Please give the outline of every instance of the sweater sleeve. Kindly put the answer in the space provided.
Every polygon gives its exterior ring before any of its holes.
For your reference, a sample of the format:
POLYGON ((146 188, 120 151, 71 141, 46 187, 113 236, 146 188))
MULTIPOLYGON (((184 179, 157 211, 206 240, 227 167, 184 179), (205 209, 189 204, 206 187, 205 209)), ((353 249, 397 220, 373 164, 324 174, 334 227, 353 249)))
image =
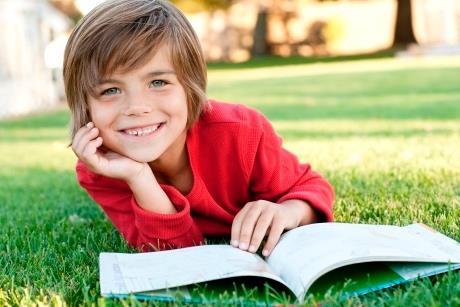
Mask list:
POLYGON ((188 201, 178 190, 171 186, 165 185, 160 185, 176 208, 177 213, 173 214, 163 214, 146 211, 138 205, 133 194, 126 183, 120 180, 109 178, 92 173, 83 163, 78 162, 76 169, 78 182, 87 192, 96 203, 100 205, 103 210, 112 223, 123 236, 130 246, 136 248, 140 251, 150 251, 180 248, 189 246, 198 245, 203 243, 203 236, 191 217, 190 210, 190 205, 188 201))
POLYGON ((301 164, 296 156, 282 147, 282 143, 281 138, 277 136, 273 128, 266 118, 257 113, 251 118, 251 123, 252 129, 249 130, 246 141, 253 146, 246 146, 247 150, 253 151, 246 154, 254 159, 249 161, 250 165, 248 165, 249 173, 250 191, 253 199, 262 199, 280 203, 290 199, 296 199, 305 201, 313 208, 318 215, 321 221, 333 221, 332 205, 335 195, 332 187, 323 177, 313 170, 309 164, 301 164))

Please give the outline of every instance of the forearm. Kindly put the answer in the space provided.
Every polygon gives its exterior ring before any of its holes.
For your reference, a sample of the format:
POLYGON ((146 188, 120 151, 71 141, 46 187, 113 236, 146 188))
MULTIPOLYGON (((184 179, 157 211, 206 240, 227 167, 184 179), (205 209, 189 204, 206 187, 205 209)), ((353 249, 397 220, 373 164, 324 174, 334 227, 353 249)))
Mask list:
POLYGON ((314 209, 306 202, 302 200, 293 199, 289 199, 281 203, 282 205, 287 207, 295 212, 295 216, 298 217, 298 226, 306 225, 308 224, 315 223, 319 220, 318 219, 317 215, 314 209))
POLYGON ((141 175, 127 182, 139 206, 145 210, 151 212, 159 213, 164 214, 173 214, 177 212, 173 204, 158 183, 149 167, 141 175))

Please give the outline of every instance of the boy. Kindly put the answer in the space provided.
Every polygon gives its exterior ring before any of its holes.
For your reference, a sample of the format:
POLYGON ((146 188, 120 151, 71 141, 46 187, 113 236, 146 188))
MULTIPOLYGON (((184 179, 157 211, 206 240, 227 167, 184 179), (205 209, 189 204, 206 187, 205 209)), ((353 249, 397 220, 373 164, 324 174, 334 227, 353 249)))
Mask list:
POLYGON ((333 191, 329 184, 307 164, 300 164, 295 156, 281 147, 281 142, 266 119, 259 113, 244 106, 217 102, 206 98, 206 65, 198 39, 187 19, 176 7, 165 1, 143 0, 111 0, 100 5, 83 18, 72 34, 66 47, 64 63, 64 77, 66 93, 72 114, 72 148, 78 158, 76 170, 79 182, 100 206, 130 245, 144 251, 190 246, 203 243, 204 236, 231 235, 231 245, 255 253, 265 236, 268 236, 262 252, 266 257, 276 244, 283 231, 309 223, 332 220, 333 191))

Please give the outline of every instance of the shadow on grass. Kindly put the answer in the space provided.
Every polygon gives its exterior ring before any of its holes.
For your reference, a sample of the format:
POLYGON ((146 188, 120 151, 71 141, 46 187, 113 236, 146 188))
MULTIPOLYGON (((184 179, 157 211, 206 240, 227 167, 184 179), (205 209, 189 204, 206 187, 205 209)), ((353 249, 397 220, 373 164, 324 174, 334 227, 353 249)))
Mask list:
POLYGON ((248 61, 240 63, 228 63, 214 62, 208 63, 208 70, 227 69, 239 69, 252 68, 267 67, 291 65, 302 64, 325 63, 345 61, 350 61, 385 58, 392 58, 395 54, 395 50, 384 50, 374 53, 356 55, 342 56, 314 56, 310 57, 294 56, 289 57, 269 56, 262 56, 253 58, 248 61))
POLYGON ((460 88, 456 82, 452 82, 460 77, 458 69, 441 69, 405 70, 397 73, 393 72, 376 72, 355 74, 352 78, 346 74, 320 76, 273 78, 261 80, 227 81, 223 86, 226 91, 213 91, 217 93, 231 90, 233 99, 249 103, 263 112, 272 120, 327 119, 454 119, 460 118, 460 88))
POLYGON ((69 119, 70 113, 66 110, 58 110, 44 113, 11 119, 4 120, 0 120, 0 134, 2 130, 24 128, 34 129, 35 128, 60 128, 67 129, 69 123, 69 119))
POLYGON ((291 121, 320 119, 353 120, 384 119, 398 120, 417 119, 458 119, 460 116, 460 104, 456 101, 447 101, 443 102, 437 101, 418 105, 409 103, 405 105, 402 102, 400 106, 378 105, 363 105, 365 106, 343 104, 343 105, 306 106, 302 103, 290 104, 284 107, 280 105, 276 105, 262 104, 256 107, 271 120, 291 120, 291 121))

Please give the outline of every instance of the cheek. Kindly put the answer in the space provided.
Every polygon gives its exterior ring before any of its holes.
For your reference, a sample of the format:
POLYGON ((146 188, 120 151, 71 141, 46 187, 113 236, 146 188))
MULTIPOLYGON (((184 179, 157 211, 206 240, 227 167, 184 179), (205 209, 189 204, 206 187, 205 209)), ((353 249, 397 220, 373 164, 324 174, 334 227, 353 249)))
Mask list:
POLYGON ((99 106, 92 106, 90 109, 91 118, 97 128, 101 129, 106 128, 116 116, 116 115, 113 110, 99 106))
POLYGON ((170 113, 175 115, 176 117, 180 117, 181 119, 185 118, 186 121, 188 114, 188 110, 187 99, 184 91, 178 91, 176 92, 166 99, 168 108, 170 113))
POLYGON ((187 98, 184 90, 182 89, 181 93, 180 94, 180 107, 182 112, 185 117, 186 118, 187 118, 188 112, 188 107, 187 98))

